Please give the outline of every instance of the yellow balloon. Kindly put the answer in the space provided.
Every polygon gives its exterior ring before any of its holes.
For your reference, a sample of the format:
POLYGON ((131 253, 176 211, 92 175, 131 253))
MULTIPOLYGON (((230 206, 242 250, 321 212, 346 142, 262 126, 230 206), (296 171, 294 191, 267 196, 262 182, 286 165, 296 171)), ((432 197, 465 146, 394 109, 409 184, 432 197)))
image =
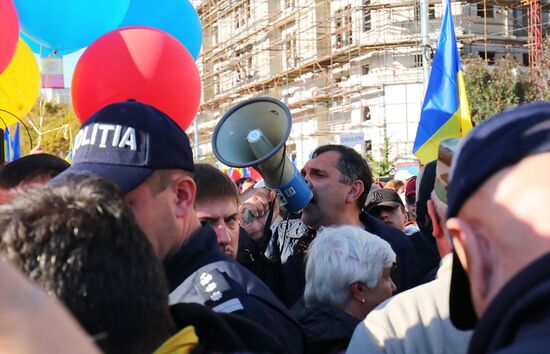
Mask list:
POLYGON ((7 111, 20 118, 24 117, 31 109, 39 96, 40 88, 40 73, 38 64, 33 53, 27 44, 20 37, 16 51, 9 65, 0 76, 0 118, 0 128, 4 128, 4 125, 9 126, 17 123, 17 119, 10 114, 3 111, 7 111))

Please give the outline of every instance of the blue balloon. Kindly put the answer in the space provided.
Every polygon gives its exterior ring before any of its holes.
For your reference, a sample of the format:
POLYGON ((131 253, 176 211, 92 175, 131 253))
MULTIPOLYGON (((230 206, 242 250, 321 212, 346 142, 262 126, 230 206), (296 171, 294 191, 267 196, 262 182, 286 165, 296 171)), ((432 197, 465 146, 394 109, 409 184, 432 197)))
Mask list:
POLYGON ((34 41, 27 36, 22 32, 19 33, 20 37, 24 40, 34 53, 39 55, 42 57, 61 57, 67 54, 74 52, 76 50, 64 50, 60 51, 54 50, 50 48, 45 47, 34 41))
POLYGON ((31 39, 43 46, 55 50, 69 50, 73 51, 87 46, 97 38, 103 34, 117 28, 127 11, 131 0, 42 0, 38 1, 28 0, 14 0, 16 6, 22 31, 31 39))
POLYGON ((170 34, 180 41, 190 53, 195 60, 198 58, 202 44, 202 30, 199 17, 195 9, 189 0, 132 0, 125 17, 122 21, 119 27, 134 26, 147 26, 156 28, 164 31, 170 34))

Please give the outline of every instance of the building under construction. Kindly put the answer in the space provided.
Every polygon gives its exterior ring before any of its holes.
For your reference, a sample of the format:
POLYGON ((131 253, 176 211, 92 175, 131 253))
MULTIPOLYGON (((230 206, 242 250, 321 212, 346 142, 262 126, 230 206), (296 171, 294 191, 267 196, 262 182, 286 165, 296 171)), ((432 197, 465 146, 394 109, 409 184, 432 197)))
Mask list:
MULTIPOLYGON (((419 0, 199 0, 194 2, 202 21, 203 33, 203 48, 198 63, 203 85, 202 101, 195 125, 188 129, 198 161, 214 161, 211 144, 214 127, 224 113, 232 106, 251 97, 268 96, 280 99, 288 105, 292 112, 293 124, 291 136, 287 142, 287 151, 301 167, 316 146, 328 143, 343 143, 379 158, 381 149, 389 144, 391 158, 410 160, 424 94, 423 55, 429 60, 435 50, 444 8, 441 0, 428 0, 429 48, 422 45, 419 0)), ((548 22, 548 12, 540 0, 515 1, 495 0, 451 1, 459 50, 462 57, 473 55, 481 56, 490 64, 500 57, 511 55, 526 66, 535 65, 548 22)))

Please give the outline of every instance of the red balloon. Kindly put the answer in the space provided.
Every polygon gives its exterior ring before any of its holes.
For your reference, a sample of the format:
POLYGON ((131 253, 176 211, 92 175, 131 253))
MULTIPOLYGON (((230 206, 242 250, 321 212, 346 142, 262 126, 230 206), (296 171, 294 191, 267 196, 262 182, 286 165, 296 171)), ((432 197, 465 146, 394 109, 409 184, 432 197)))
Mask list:
POLYGON ((19 36, 19 22, 15 6, 12 0, 0 0, 0 75, 11 61, 17 47, 19 36))
POLYGON ((200 105, 201 85, 198 70, 192 56, 178 40, 163 31, 151 27, 136 26, 117 29, 102 36, 92 43, 81 56, 76 66, 72 81, 72 96, 75 112, 82 123, 98 110, 109 104, 132 99, 149 104, 166 113, 184 130, 192 123, 200 105))

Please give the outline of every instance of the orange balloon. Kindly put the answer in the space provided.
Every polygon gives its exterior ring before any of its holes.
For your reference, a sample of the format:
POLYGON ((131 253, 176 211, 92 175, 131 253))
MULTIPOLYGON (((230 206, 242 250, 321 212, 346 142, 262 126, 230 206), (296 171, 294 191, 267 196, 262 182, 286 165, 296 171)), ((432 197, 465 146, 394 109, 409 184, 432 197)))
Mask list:
POLYGON ((197 112, 200 103, 201 85, 198 70, 192 56, 178 40, 163 31, 151 27, 137 26, 114 30, 100 37, 87 48, 77 63, 72 81, 72 96, 74 108, 82 123, 95 112, 109 104, 133 99, 153 106, 167 114, 184 130, 191 124, 197 112))

